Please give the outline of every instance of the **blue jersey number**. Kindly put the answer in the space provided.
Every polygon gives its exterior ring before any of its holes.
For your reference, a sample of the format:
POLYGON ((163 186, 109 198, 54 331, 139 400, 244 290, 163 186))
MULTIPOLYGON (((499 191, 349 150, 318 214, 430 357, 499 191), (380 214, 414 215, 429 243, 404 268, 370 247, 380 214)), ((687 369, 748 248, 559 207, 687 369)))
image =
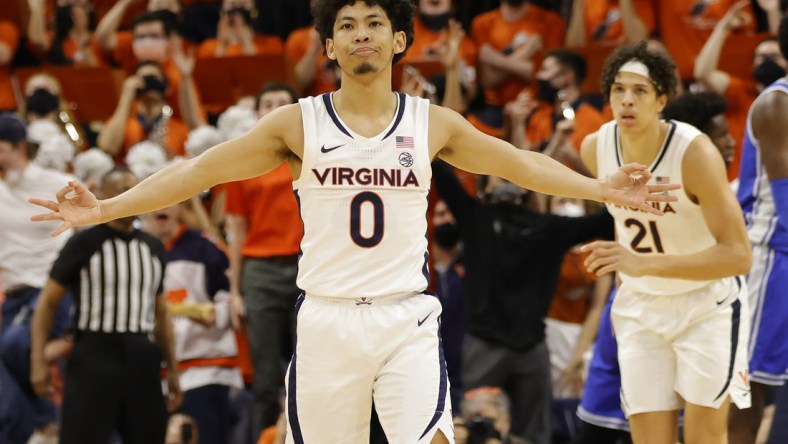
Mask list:
POLYGON ((648 221, 648 228, 641 222, 635 219, 627 219, 625 222, 625 226, 630 227, 634 226, 637 227, 638 231, 632 240, 631 245, 632 250, 639 253, 652 253, 656 251, 658 253, 664 253, 664 251, 659 233, 657 229, 657 224, 653 221, 648 221), (653 248, 648 246, 642 246, 640 245, 648 235, 650 233, 651 235, 653 248))
POLYGON ((350 234, 353 241, 358 245, 365 248, 370 248, 379 244, 383 238, 384 224, 384 208, 382 200, 376 193, 368 192, 362 192, 356 195, 351 202, 350 209, 350 234), (373 206, 374 222, 373 232, 369 237, 365 237, 361 232, 361 208, 364 203, 369 203, 373 206))

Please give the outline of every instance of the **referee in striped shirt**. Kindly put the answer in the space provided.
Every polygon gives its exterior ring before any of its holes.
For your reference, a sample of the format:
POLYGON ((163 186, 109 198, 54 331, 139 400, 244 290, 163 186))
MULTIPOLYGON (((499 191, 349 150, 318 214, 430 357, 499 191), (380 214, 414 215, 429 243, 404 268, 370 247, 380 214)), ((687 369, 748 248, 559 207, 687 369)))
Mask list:
MULTIPOLYGON (((43 351, 52 322, 55 307, 69 288, 77 297, 75 345, 67 366, 60 435, 60 444, 106 444, 116 429, 125 444, 164 443, 168 411, 177 408, 181 398, 173 350, 172 329, 162 292, 165 252, 162 244, 155 238, 134 228, 132 217, 98 225, 76 235, 66 244, 52 267, 49 279, 41 294, 32 322, 31 383, 39 396, 50 397, 52 392, 48 368, 43 351), (163 397, 160 376, 162 360, 168 365, 168 398, 163 397)), ((114 197, 135 185, 138 181, 128 169, 116 168, 105 176, 100 187, 104 198, 114 197)))

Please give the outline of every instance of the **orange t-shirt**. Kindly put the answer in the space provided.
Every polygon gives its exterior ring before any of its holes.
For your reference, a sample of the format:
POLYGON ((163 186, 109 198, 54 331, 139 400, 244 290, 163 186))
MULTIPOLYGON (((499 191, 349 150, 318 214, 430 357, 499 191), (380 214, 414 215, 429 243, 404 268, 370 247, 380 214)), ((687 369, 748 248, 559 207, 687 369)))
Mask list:
POLYGON ((596 280, 596 276, 587 270, 583 262, 590 253, 581 253, 576 249, 572 249, 565 254, 561 267, 559 280, 547 317, 552 319, 575 324, 583 324, 590 305, 590 300, 593 295, 591 286, 596 280))
MULTIPOLYGON (((254 36, 254 45, 258 55, 281 55, 283 52, 283 45, 281 39, 275 36, 261 35, 258 34, 254 36)), ((217 39, 207 39, 200 44, 197 51, 198 58, 211 58, 218 57, 216 53, 219 43, 217 39)), ((240 44, 234 43, 227 46, 225 56, 236 56, 245 55, 240 44)))
MULTIPOLYGON (((303 91, 303 95, 308 96, 315 96, 336 90, 337 79, 334 70, 333 63, 326 57, 323 49, 321 49, 315 63, 315 74, 312 83, 303 91)), ((311 34, 313 27, 309 26, 292 31, 285 43, 284 50, 285 56, 288 60, 291 66, 295 67, 299 60, 307 54, 311 45, 311 34)))
MULTIPOLYGON (((575 109, 575 129, 571 137, 572 142, 576 150, 580 150, 582 140, 588 135, 598 130, 605 121, 599 111, 594 107, 582 101, 579 106, 575 109)), ((546 103, 542 103, 533 113, 527 123, 526 130, 526 136, 529 141, 535 144, 538 144, 552 136, 554 131, 553 119, 554 111, 554 107, 546 103)))
MULTIPOLYGON (((168 120, 166 136, 164 138, 164 146, 172 156, 185 156, 185 142, 188 136, 189 131, 186 125, 179 119, 173 117, 168 120)), ((135 104, 125 126, 123 149, 115 157, 116 163, 124 163, 126 154, 133 145, 146 139, 148 135, 137 116, 135 104)))
MULTIPOLYGON (((703 46, 709 37, 714 27, 737 0, 662 0, 658 2, 659 14, 659 35, 679 68, 680 74, 683 79, 692 79, 695 60, 703 46)), ((750 19, 743 29, 737 30, 733 33, 752 33, 755 29, 755 20, 749 5, 744 8, 750 15, 750 19)))
MULTIPOLYGON (((584 1, 584 20, 587 43, 598 42, 615 43, 619 44, 626 42, 618 0, 584 1)), ((650 33, 654 32, 656 25, 655 10, 651 0, 634 0, 635 11, 650 33)))
MULTIPOLYGON (((499 9, 478 15, 472 22, 472 38, 480 48, 484 44, 488 44, 500 52, 523 40, 533 36, 540 35, 545 49, 556 48, 563 44, 565 29, 564 21, 557 14, 530 4, 525 15, 519 20, 512 22, 505 21, 499 9)), ((506 103, 515 99, 517 95, 528 83, 511 75, 494 89, 487 89, 485 93, 488 104, 501 106, 506 103)))
MULTIPOLYGON (((86 65, 83 59, 76 58, 79 48, 79 44, 70 36, 63 41, 63 51, 66 59, 71 60, 74 67, 103 67, 109 65, 105 51, 102 49, 91 35, 87 42, 96 62, 96 65, 86 65)), ((40 50, 28 41, 28 47, 44 61, 49 61, 48 54, 41 54, 40 50)), ((49 41, 54 45, 54 32, 48 31, 47 33, 49 41)))
MULTIPOLYGON (((10 72, 10 62, 6 65, 0 66, 0 110, 16 110, 16 102, 13 89, 10 72)), ((19 31, 12 21, 0 20, 0 42, 8 46, 11 52, 11 59, 13 59, 19 40, 19 31)))
POLYGON ((727 175, 729 181, 738 177, 740 167, 741 155, 745 132, 747 118, 750 107, 757 96, 757 92, 752 81, 748 81, 738 77, 730 76, 730 81, 728 87, 724 93, 724 97, 728 103, 727 109, 725 114, 729 127, 729 131, 736 141, 734 152, 734 158, 728 168, 727 175))
POLYGON ((247 223, 247 236, 241 251, 244 256, 260 258, 276 256, 290 256, 298 254, 303 233, 303 227, 292 186, 293 179, 287 164, 283 163, 276 169, 262 176, 246 180, 228 183, 226 190, 226 204, 225 209, 227 213, 245 218, 247 223))
MULTIPOLYGON (((448 30, 446 29, 436 32, 424 25, 418 15, 414 20, 414 37, 412 46, 408 49, 405 56, 402 60, 404 62, 411 62, 429 60, 440 60, 434 56, 433 50, 441 45, 444 40, 448 39, 448 30)), ((460 56, 467 66, 475 66, 477 61, 478 53, 478 48, 472 39, 465 35, 460 42, 460 56)))

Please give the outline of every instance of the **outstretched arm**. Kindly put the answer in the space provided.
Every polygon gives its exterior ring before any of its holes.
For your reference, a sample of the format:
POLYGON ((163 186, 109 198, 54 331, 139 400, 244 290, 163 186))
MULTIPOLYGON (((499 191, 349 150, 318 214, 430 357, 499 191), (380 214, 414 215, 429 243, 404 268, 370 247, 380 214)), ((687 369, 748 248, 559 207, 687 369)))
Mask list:
POLYGON ((34 216, 33 221, 60 220, 64 222, 52 235, 57 235, 72 227, 101 223, 120 218, 153 211, 179 203, 202 191, 221 183, 255 177, 269 172, 293 156, 300 157, 303 144, 303 134, 300 109, 297 104, 282 107, 264 117, 245 135, 218 145, 194 158, 174 164, 158 172, 123 194, 107 200, 99 201, 81 184, 72 182, 57 193, 57 202, 40 199, 30 199, 31 203, 47 208, 51 213, 34 216), (66 197, 73 192, 73 197, 66 197), (288 149, 293 146, 295 151, 288 149))
POLYGON ((430 110, 430 126, 429 145, 432 153, 453 165, 470 172, 502 177, 524 188, 542 193, 590 200, 611 202, 641 209, 650 213, 659 214, 647 201, 676 201, 675 197, 661 195, 663 191, 678 189, 676 185, 645 185, 651 177, 645 166, 633 164, 624 166, 616 173, 602 180, 589 178, 575 172, 558 162, 540 153, 520 150, 506 142, 487 135, 479 131, 460 115, 448 109, 432 106, 430 110))
POLYGON ((717 24, 698 55, 696 60, 693 74, 696 80, 698 80, 711 90, 720 94, 724 94, 730 83, 730 75, 718 68, 720 57, 724 43, 729 33, 736 25, 740 12, 749 4, 749 0, 741 0, 734 4, 717 24))

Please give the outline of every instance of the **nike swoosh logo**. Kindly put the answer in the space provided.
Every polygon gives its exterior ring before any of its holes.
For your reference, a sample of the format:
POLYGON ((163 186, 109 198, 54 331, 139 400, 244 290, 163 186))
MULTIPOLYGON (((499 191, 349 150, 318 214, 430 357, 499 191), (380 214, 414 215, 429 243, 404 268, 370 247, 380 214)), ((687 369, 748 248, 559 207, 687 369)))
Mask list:
POLYGON ((717 305, 721 305, 722 304, 730 298, 728 297, 724 298, 724 299, 719 301, 715 301, 717 305))
POLYGON ((420 320, 417 320, 419 328, 426 320, 427 320, 432 313, 431 311, 426 317, 420 320))
POLYGON ((342 145, 333 146, 335 147, 326 148, 325 145, 322 146, 320 151, 323 153, 327 153, 339 148, 345 145, 346 144, 340 144, 342 145))

